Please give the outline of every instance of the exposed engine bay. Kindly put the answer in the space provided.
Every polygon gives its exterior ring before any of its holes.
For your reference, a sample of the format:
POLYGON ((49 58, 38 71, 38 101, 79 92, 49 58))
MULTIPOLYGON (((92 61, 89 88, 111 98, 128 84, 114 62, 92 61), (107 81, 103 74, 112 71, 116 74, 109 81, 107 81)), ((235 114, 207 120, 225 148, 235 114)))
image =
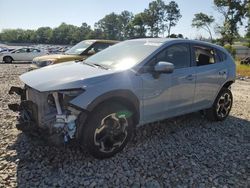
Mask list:
MULTIPOLYGON (((56 145, 66 143, 75 138, 76 132, 76 121, 81 111, 78 110, 69 105, 69 101, 74 98, 76 93, 73 91, 60 91, 44 92, 40 92, 26 85, 24 89, 17 87, 11 87, 9 94, 17 94, 21 96, 21 104, 9 104, 9 108, 15 112, 19 112, 17 128, 20 130, 33 134, 37 134, 44 137, 48 141, 56 145)), ((77 90, 77 95, 79 92, 77 90)))

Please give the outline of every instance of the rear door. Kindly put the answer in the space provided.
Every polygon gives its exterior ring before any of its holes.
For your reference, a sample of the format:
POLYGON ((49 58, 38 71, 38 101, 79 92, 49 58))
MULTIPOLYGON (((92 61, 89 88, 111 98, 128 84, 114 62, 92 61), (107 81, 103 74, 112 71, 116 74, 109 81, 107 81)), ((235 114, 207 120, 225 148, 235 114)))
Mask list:
POLYGON ((222 85, 226 80, 228 70, 227 69, 225 65, 225 61, 221 60, 218 56, 217 54, 217 50, 209 46, 203 45, 192 45, 193 57, 193 66, 195 67, 196 77, 196 84, 194 104, 194 108, 201 109, 210 107, 212 105, 215 98, 219 90, 222 85))

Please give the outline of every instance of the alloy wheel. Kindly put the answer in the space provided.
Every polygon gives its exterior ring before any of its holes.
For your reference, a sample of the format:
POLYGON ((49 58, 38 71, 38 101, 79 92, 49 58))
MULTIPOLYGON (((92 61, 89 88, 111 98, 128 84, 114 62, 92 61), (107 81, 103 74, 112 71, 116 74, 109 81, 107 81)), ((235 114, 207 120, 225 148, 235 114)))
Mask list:
POLYGON ((231 107, 232 103, 232 99, 230 95, 228 93, 224 93, 219 99, 217 103, 217 105, 216 112, 219 117, 223 118, 229 114, 231 107))
POLYGON ((128 133, 128 121, 125 117, 121 117, 117 118, 116 113, 114 113, 107 116, 102 119, 101 124, 98 128, 96 128, 94 135, 94 144, 99 147, 99 150, 106 153, 109 153, 120 147, 124 142, 126 140, 128 133))

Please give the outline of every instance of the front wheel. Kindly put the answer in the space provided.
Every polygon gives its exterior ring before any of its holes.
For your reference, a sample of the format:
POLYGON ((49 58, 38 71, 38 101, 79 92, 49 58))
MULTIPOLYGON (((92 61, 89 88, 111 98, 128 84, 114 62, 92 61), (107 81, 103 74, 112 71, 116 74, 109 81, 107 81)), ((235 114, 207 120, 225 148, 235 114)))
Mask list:
POLYGON ((127 142, 131 139, 133 132, 133 127, 134 127, 132 119, 132 112, 126 107, 122 105, 118 104, 112 104, 104 103, 92 112, 86 124, 83 128, 82 144, 84 145, 90 154, 96 158, 101 159, 111 157, 122 150, 126 146, 127 142))
POLYGON ((209 120, 216 121, 222 121, 226 119, 230 112, 232 107, 233 101, 233 97, 231 91, 227 88, 222 88, 222 89, 219 93, 215 101, 214 102, 213 106, 209 109, 206 110, 206 114, 209 120))

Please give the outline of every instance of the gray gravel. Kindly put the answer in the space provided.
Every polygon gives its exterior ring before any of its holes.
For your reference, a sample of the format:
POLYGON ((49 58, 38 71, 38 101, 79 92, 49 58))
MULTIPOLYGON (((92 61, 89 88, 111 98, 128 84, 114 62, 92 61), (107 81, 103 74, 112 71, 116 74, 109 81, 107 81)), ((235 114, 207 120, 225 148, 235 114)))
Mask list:
POLYGON ((19 98, 7 95, 7 91, 11 85, 22 85, 17 76, 26 71, 28 65, 7 65, 1 64, 0 69, 0 173, 0 187, 93 187, 226 187, 250 187, 250 80, 239 80, 233 85, 234 103, 231 115, 225 122, 209 122, 198 113, 191 114, 168 120, 158 123, 146 125, 137 129, 137 134, 132 142, 120 153, 111 159, 101 160, 94 159, 85 152, 81 152, 78 148, 70 147, 61 148, 49 147, 40 142, 30 138, 15 129, 15 113, 8 110, 7 104, 18 100, 19 98))

